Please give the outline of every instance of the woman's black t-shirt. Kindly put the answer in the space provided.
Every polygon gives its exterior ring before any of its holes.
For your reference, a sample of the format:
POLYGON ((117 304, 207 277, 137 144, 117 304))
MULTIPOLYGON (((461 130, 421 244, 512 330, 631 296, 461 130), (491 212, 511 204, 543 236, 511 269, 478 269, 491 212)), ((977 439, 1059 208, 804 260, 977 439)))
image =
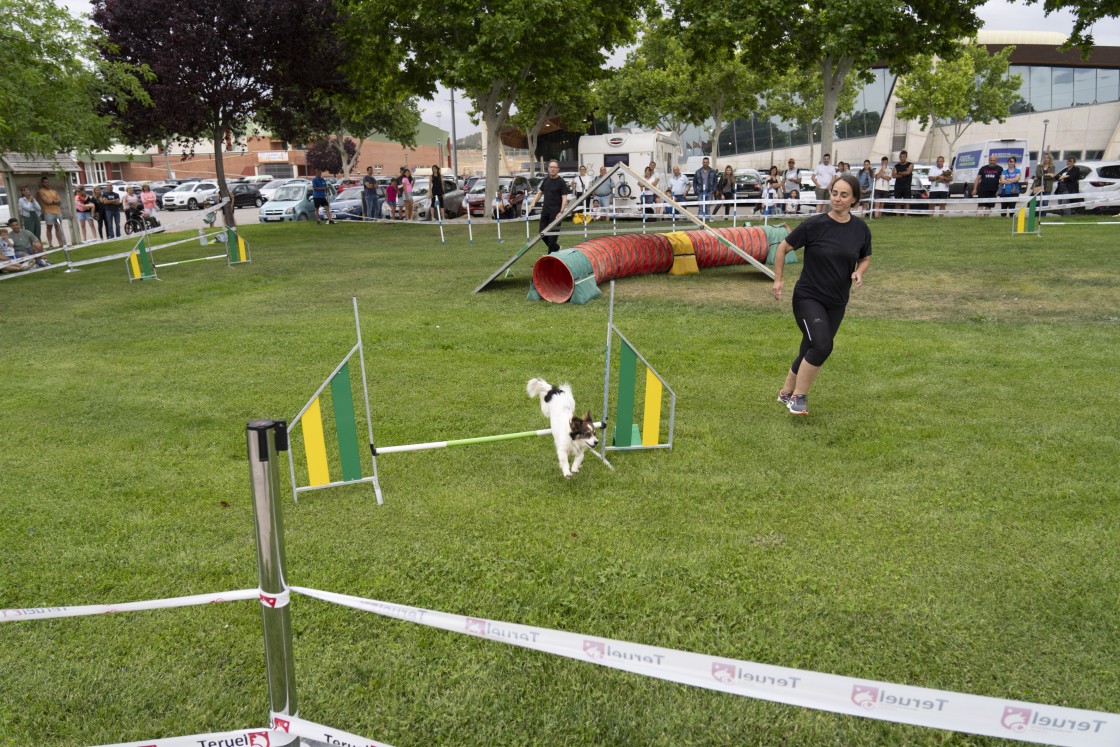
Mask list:
POLYGON ((871 231, 863 220, 853 216, 845 223, 838 223, 825 212, 805 220, 791 232, 785 241, 796 249, 804 248, 802 272, 794 290, 795 297, 811 298, 830 306, 842 306, 848 302, 851 284, 851 275, 859 261, 872 253, 871 231))

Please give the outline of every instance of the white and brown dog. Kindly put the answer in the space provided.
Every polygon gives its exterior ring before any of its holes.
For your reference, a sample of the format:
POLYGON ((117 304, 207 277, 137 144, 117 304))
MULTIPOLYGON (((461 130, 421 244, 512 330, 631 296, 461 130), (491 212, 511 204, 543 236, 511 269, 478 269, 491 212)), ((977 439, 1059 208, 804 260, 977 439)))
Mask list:
POLYGON ((578 472, 588 449, 593 449, 598 443, 594 422, 589 411, 582 417, 575 417, 575 404, 570 385, 566 383, 557 388, 542 379, 534 378, 527 383, 527 394, 530 398, 539 396, 542 412, 549 420, 561 469, 565 478, 570 478, 572 474, 578 472), (572 458, 570 468, 568 458, 572 458))

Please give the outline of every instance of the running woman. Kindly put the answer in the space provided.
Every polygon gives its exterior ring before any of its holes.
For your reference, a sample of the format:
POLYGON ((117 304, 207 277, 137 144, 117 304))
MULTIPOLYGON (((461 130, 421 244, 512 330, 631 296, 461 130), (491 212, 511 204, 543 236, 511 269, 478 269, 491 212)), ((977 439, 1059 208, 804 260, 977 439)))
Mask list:
POLYGON ((837 178, 830 189, 830 210, 807 219, 799 225, 780 243, 775 257, 772 293, 775 300, 781 300, 785 253, 804 247, 802 271, 793 293, 793 312, 802 336, 799 352, 792 364, 777 398, 795 415, 808 415, 807 395, 823 364, 833 350, 833 341, 844 316, 852 284, 858 289, 862 287, 862 278, 870 263, 872 243, 870 230, 863 220, 850 214, 851 209, 862 198, 858 180, 849 174, 837 178))

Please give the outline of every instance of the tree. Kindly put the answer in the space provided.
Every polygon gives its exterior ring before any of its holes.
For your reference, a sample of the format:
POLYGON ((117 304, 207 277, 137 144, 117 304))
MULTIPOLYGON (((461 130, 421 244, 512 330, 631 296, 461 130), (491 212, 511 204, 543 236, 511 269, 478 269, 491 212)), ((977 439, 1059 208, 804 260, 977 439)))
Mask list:
MULTIPOLYGON (((1088 59, 1095 44, 1091 29, 1096 22, 1109 18, 1120 16, 1120 3, 1116 0, 1044 0, 1043 5, 1046 15, 1061 10, 1067 10, 1075 14, 1075 21, 1069 37, 1062 47, 1067 49, 1075 46, 1081 49, 1083 59, 1088 59)), ((1028 0, 1028 4, 1034 4, 1038 0, 1028 0)))
MULTIPOLYGON (((799 66, 794 67, 775 77, 767 94, 764 109, 768 114, 778 117, 805 131, 810 150, 808 163, 814 163, 813 148, 815 131, 820 131, 824 97, 824 83, 822 78, 799 66)), ((835 112, 840 115, 852 112, 858 92, 855 84, 858 78, 854 76, 847 80, 838 97, 835 112)), ((828 153, 832 150, 821 150, 828 153)))
MULTIPOLYGON (((106 110, 113 115, 127 143, 147 145, 172 139, 193 151, 194 143, 206 138, 213 144, 217 177, 222 198, 229 198, 222 156, 223 147, 245 133, 250 122, 297 109, 305 102, 292 93, 341 90, 344 82, 337 63, 340 48, 334 29, 338 20, 334 5, 326 0, 194 0, 184 3, 137 3, 130 0, 93 0, 93 20, 105 33, 100 45, 105 60, 149 67, 155 76, 143 85, 155 107, 143 111, 114 97, 105 101, 106 110)), ((232 203, 224 210, 227 224, 235 224, 232 203)))
POLYGON ((447 3, 442 0, 386 0, 376 3, 347 0, 354 27, 366 40, 363 66, 371 75, 388 61, 400 68, 393 72, 422 95, 431 95, 438 81, 464 92, 482 123, 487 151, 486 170, 486 201, 492 200, 498 184, 499 132, 507 122, 522 88, 529 82, 542 91, 559 82, 591 82, 614 47, 633 41, 638 8, 646 0, 618 0, 606 3, 595 0, 565 0, 561 3, 512 0, 490 0, 483 10, 473 3, 447 3))
POLYGON ((530 161, 538 161, 537 151, 539 136, 544 127, 554 119, 562 119, 566 130, 582 132, 586 130, 589 123, 587 118, 594 108, 594 90, 582 81, 560 81, 551 86, 539 88, 534 85, 534 80, 530 79, 522 90, 516 102, 517 112, 510 117, 510 123, 526 132, 530 161))
POLYGON ((718 5, 705 0, 668 0, 687 49, 709 60, 726 53, 730 39, 744 62, 763 69, 784 70, 797 65, 809 65, 822 78, 823 90, 821 121, 823 151, 831 152, 838 104, 849 74, 884 63, 899 75, 910 71, 918 53, 931 53, 946 58, 959 51, 958 39, 975 35, 981 23, 975 11, 985 0, 802 0, 729 0, 718 5))
POLYGON ((347 166, 352 163, 352 159, 357 151, 356 145, 351 138, 347 137, 340 143, 337 139, 333 138, 311 144, 305 151, 305 161, 309 171, 315 173, 326 171, 333 174, 349 174, 347 166), (342 157, 342 153, 346 154, 346 163, 342 157))
POLYGON ((1008 46, 991 55, 986 48, 973 41, 961 46, 961 52, 955 58, 944 60, 929 55, 897 84, 898 117, 920 122, 923 130, 932 125, 945 139, 950 153, 972 123, 1004 122, 1010 114, 1021 84, 1021 76, 1007 74, 1014 46, 1008 46))
POLYGON ((111 119, 98 111, 101 97, 108 95, 127 105, 140 108, 151 103, 136 77, 145 75, 144 68, 102 61, 97 52, 97 36, 86 24, 69 14, 65 8, 47 0, 0 0, 0 116, 0 151, 52 158, 57 152, 73 150, 86 153, 106 148, 113 142, 114 132, 111 119))

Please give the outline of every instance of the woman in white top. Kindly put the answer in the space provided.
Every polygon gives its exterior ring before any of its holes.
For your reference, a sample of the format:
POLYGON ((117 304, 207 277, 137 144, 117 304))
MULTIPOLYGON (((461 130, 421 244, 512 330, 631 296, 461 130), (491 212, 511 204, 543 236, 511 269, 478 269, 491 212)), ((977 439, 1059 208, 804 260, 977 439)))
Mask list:
POLYGON ((873 217, 877 218, 882 215, 882 200, 892 197, 891 183, 892 173, 888 158, 884 156, 881 160, 881 168, 875 173, 874 191, 873 200, 875 204, 875 208, 873 217))

